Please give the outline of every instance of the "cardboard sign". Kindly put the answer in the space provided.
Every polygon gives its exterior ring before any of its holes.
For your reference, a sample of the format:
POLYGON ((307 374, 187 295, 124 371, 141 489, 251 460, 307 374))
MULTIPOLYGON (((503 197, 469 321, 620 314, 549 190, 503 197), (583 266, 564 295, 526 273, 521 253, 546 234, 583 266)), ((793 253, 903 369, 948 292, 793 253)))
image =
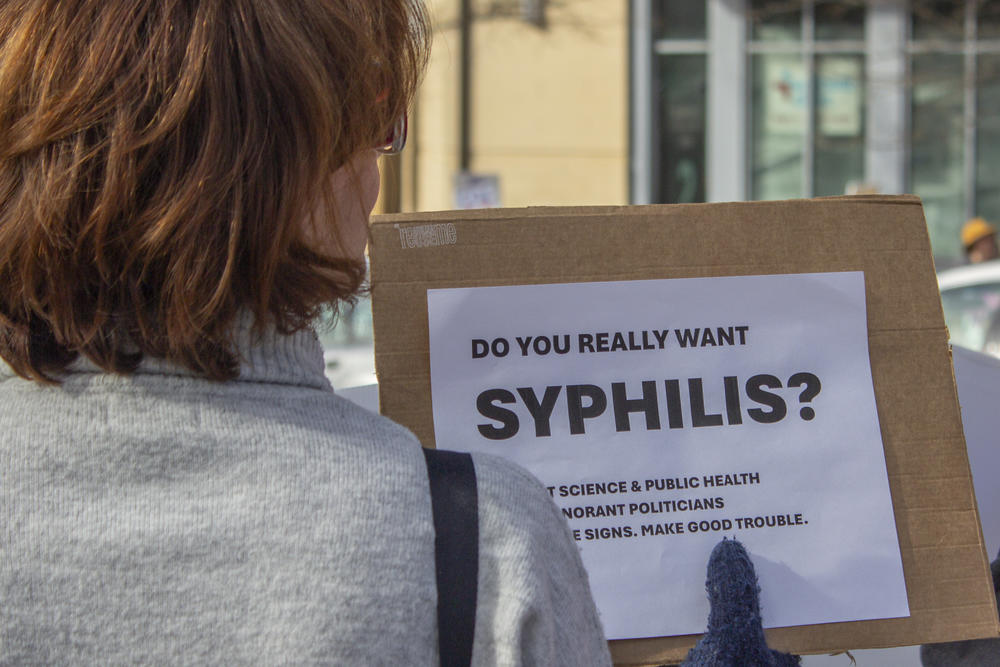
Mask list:
MULTIPOLYGON (((551 428, 571 428, 569 385, 593 385, 606 395, 608 405, 600 417, 580 415, 584 429, 611 428, 613 437, 630 436, 646 426, 646 411, 625 412, 631 431, 619 434, 614 417, 614 388, 598 371, 600 354, 611 357, 617 331, 627 346, 653 344, 657 330, 694 330, 709 327, 716 342, 732 328, 733 344, 669 350, 719 353, 722 365, 700 366, 691 355, 670 357, 676 372, 624 380, 624 400, 642 401, 642 379, 655 381, 660 430, 666 436, 717 442, 753 433, 758 443, 796 433, 825 447, 855 446, 853 435, 828 443, 839 430, 878 429, 905 585, 909 616, 830 623, 805 614, 767 633, 771 646, 804 654, 1000 635, 964 445, 947 342, 924 219, 918 198, 871 196, 803 201, 671 206, 521 209, 382 216, 372 226, 373 315, 382 413, 411 428, 426 446, 436 445, 427 291, 457 288, 722 278, 777 277, 779 284, 757 292, 776 297, 774 308, 791 316, 783 327, 735 310, 681 312, 682 299, 672 299, 667 310, 685 319, 630 321, 613 325, 599 317, 609 298, 586 299, 592 320, 572 322, 569 327, 519 328, 538 312, 526 307, 506 332, 486 325, 481 332, 463 331, 460 351, 471 364, 476 338, 487 343, 490 359, 502 371, 520 350, 519 336, 555 336, 566 333, 578 351, 581 334, 593 334, 594 354, 559 385, 551 428), (859 407, 862 417, 831 425, 840 396, 858 401, 866 378, 845 379, 836 369, 845 355, 831 348, 829 359, 785 346, 780 337, 825 320, 820 312, 782 306, 797 291, 816 297, 796 274, 845 274, 858 285, 863 276, 868 351, 876 411, 859 407), (778 378, 782 388, 753 385, 781 398, 787 413, 772 425, 755 420, 748 411, 776 409, 749 396, 748 380, 762 374, 778 378), (720 414, 723 425, 671 429, 667 380, 676 380, 684 423, 720 414), (809 382, 789 390, 796 372, 820 379, 820 392, 804 402, 809 382), (735 377, 741 425, 726 400, 726 377, 735 377), (495 358, 492 339, 503 337, 512 348, 507 357, 495 358), (701 378, 702 410, 698 409, 688 380, 701 378), (598 333, 607 333, 608 352, 597 353, 598 333), (746 326, 746 345, 736 344, 740 326, 746 326), (802 407, 812 407, 815 419, 803 419, 802 407)), ((829 499, 797 497, 764 513, 767 497, 783 494, 758 456, 720 467, 665 455, 655 471, 603 477, 604 482, 637 481, 651 503, 721 497, 724 504, 741 511, 712 514, 716 520, 779 515, 811 523, 731 531, 748 545, 763 531, 795 539, 829 518, 812 512, 832 512, 829 499), (655 488, 656 480, 696 477, 760 472, 760 484, 726 486, 723 493, 673 495, 655 488)), ((612 641, 612 655, 618 664, 650 665, 680 660, 698 638, 691 634, 612 641)), ((539 426, 518 389, 532 387, 539 407, 546 404, 545 389, 531 377, 479 389, 508 389, 521 404, 488 403, 496 407, 513 407, 521 428, 531 437, 539 426)), ((853 450, 831 472, 871 475, 881 463, 853 450)), ((871 572, 857 566, 842 573, 856 591, 869 585, 871 572)), ((841 299, 846 319, 860 323, 857 295, 841 299)), ((895 596, 896 610, 855 610, 856 618, 906 613, 895 596)), ((877 476, 870 476, 853 490, 879 498, 877 476)), ((476 411, 471 428, 505 425, 476 411)), ((773 576, 759 565, 760 577, 794 586, 792 575, 773 576)), ((890 533, 883 515, 864 535, 890 533)), ((525 356, 535 364, 581 354, 525 356)), ((654 351, 613 351, 620 362, 654 351)), ((596 413, 587 398, 578 390, 581 413, 596 413)), ((602 543, 650 540, 646 537, 593 540, 602 543)), ((808 458, 800 470, 805 476, 818 466, 808 458)), ((656 612, 669 618, 669 594, 656 612)), ((627 526, 670 523, 627 519, 627 526)), ((863 359, 863 341, 848 346, 863 359)), ((704 582, 705 557, 695 581, 704 582)), ((781 593, 765 583, 764 596, 781 593)), ((765 621, 772 609, 765 599, 765 621)))
POLYGON ((428 291, 431 381, 436 446, 499 454, 529 469, 545 484, 570 523, 580 547, 609 640, 691 634, 703 630, 708 611, 703 580, 707 557, 722 535, 735 536, 748 548, 759 573, 767 627, 908 616, 907 601, 868 360, 864 276, 856 272, 442 289, 428 291))

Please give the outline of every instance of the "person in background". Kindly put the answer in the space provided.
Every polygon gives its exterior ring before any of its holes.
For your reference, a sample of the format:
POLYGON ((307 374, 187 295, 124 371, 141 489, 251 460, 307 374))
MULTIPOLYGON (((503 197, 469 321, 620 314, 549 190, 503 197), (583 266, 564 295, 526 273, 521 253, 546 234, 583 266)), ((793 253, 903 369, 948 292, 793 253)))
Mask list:
MULTIPOLYGON (((364 279, 367 220, 379 191, 378 154, 402 149, 406 112, 427 56, 429 27, 417 0, 34 0, 0 3, 0 453, 0 664, 245 664, 432 665, 438 661, 434 529, 426 466, 419 442, 408 431, 337 396, 325 378, 322 351, 312 326, 323 309, 352 301, 364 279)), ((473 455, 478 487, 479 569, 472 664, 609 665, 610 657, 579 553, 561 514, 538 481, 502 459, 473 455)))
POLYGON ((1000 249, 997 244, 997 231, 995 227, 980 217, 970 219, 965 223, 961 231, 961 240, 968 261, 973 264, 996 259, 1000 256, 1000 249))

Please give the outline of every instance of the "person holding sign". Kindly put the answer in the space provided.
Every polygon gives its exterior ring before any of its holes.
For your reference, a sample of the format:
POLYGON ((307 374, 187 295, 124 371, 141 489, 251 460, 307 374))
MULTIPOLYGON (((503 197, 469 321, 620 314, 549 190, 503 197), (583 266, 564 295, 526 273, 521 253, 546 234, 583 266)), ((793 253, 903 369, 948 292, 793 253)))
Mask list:
MULTIPOLYGON (((427 56, 429 27, 418 0, 79 0, 39 0, 0 8, 0 501, 0 664, 433 664, 438 656, 437 602, 434 523, 424 455, 412 433, 335 395, 324 375, 323 355, 312 325, 323 308, 351 301, 362 285, 368 217, 378 192, 377 154, 402 149, 407 108, 427 56)), ((472 659, 477 664, 610 664, 609 653, 577 548, 546 489, 515 465, 476 454, 478 574, 472 659)))

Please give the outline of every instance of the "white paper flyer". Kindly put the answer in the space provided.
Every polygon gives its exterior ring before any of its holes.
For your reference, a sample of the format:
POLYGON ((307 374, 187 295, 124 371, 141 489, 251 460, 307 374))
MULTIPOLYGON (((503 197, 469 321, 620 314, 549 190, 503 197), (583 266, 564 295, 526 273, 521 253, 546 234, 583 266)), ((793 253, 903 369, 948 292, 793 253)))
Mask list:
POLYGON ((739 538, 753 557, 762 588, 762 611, 766 627, 899 617, 909 613, 870 371, 863 273, 825 273, 428 290, 432 395, 436 443, 439 448, 492 453, 518 462, 543 481, 568 520, 582 553, 606 631, 611 639, 693 634, 704 631, 708 608, 704 586, 708 553, 723 536, 739 538))

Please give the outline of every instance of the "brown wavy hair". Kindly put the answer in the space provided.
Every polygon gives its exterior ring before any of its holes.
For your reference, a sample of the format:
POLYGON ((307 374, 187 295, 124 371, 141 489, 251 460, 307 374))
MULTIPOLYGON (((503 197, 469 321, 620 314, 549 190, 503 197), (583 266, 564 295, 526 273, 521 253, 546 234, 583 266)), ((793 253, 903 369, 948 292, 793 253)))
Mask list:
POLYGON ((325 254, 308 244, 303 225, 329 196, 329 176, 360 150, 379 144, 413 96, 429 47, 426 15, 420 0, 19 0, 0 6, 0 354, 22 377, 50 383, 81 353, 109 372, 131 373, 145 355, 168 359, 212 379, 227 380, 239 374, 232 334, 237 316, 248 310, 259 329, 272 324, 285 334, 306 327, 325 306, 353 297, 362 282, 365 268, 355 260, 325 254))

